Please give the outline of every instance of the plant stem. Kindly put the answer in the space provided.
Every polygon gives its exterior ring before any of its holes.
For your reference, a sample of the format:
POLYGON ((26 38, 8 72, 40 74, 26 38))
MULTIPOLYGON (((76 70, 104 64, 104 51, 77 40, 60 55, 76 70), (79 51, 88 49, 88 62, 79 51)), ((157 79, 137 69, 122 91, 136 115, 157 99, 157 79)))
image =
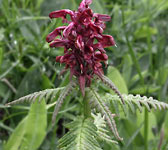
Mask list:
MULTIPOLYGON (((150 66, 149 70, 153 76, 154 73, 153 66, 153 60, 152 49, 151 40, 150 25, 150 17, 151 19, 150 12, 150 1, 151 0, 147 1, 147 15, 149 19, 148 20, 146 23, 148 29, 147 32, 147 39, 148 53, 149 51, 150 64, 149 62, 150 66)), ((147 108, 145 108, 144 121, 144 138, 145 146, 145 150, 148 150, 148 135, 149 127, 148 122, 149 124, 149 121, 148 117, 149 119, 147 108)))
POLYGON ((144 80, 142 75, 140 66, 137 59, 134 51, 131 43, 129 40, 128 35, 126 31, 126 27, 125 20, 124 11, 122 7, 122 21, 124 30, 125 36, 126 39, 129 52, 133 61, 138 74, 140 79, 141 84, 144 85, 144 80))
POLYGON ((83 99, 84 109, 84 117, 87 118, 91 117, 91 110, 89 102, 88 91, 89 89, 86 88, 85 91, 85 95, 83 99))
MULTIPOLYGON (((130 43, 126 30, 125 18, 124 13, 123 7, 125 6, 122 6, 122 20, 125 33, 125 37, 127 42, 127 45, 129 49, 129 52, 134 63, 137 71, 140 78, 140 81, 143 86, 144 86, 144 79, 141 73, 141 69, 137 59, 134 51, 133 50, 131 42, 130 43)), ((144 120, 144 136, 145 150, 148 150, 148 112, 146 108, 145 107, 144 120)), ((148 47, 151 53, 151 37, 148 32, 148 40, 147 38, 148 47)), ((152 56, 150 52, 150 62, 152 62, 152 56)), ((152 66, 151 69, 153 68, 152 66)))
POLYGON ((148 150, 148 111, 145 107, 145 112, 144 119, 145 117, 144 124, 144 138, 145 146, 145 150, 148 150))

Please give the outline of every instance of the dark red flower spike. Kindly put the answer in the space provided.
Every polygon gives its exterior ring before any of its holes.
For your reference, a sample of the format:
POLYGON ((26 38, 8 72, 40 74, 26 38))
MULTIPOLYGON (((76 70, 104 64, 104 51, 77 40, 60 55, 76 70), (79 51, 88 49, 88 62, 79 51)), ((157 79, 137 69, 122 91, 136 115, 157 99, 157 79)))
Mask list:
POLYGON ((78 79, 79 83, 83 96, 85 95, 85 86, 90 86, 91 80, 95 74, 101 78, 103 75, 102 65, 101 62, 103 62, 106 64, 108 57, 104 48, 115 45, 113 37, 109 35, 102 35, 105 28, 105 21, 110 21, 110 16, 103 14, 94 13, 89 7, 93 0, 83 0, 80 4, 77 11, 72 11, 68 9, 60 10, 51 12, 49 15, 50 18, 62 18, 64 22, 69 23, 69 25, 56 28, 56 29, 47 36, 46 40, 50 43, 50 47, 64 47, 64 56, 56 56, 56 62, 65 63, 65 70, 70 68, 70 78, 75 75, 78 79), (67 21, 67 15, 70 15, 71 21, 67 21), (97 43, 94 43, 95 39, 97 40, 97 43), (56 39, 57 35, 59 37, 56 39))

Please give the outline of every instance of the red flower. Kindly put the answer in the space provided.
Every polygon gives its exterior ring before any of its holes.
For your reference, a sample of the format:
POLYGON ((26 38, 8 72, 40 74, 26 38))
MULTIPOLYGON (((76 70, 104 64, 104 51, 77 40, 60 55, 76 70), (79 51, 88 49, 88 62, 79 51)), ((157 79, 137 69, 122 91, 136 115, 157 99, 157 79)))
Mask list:
POLYGON ((80 5, 77 11, 72 11, 67 9, 55 11, 50 13, 49 16, 51 18, 62 18, 64 23, 69 23, 69 25, 56 28, 56 29, 47 36, 46 40, 50 43, 50 47, 64 47, 64 56, 57 56, 56 59, 57 62, 63 63, 66 65, 65 68, 66 69, 70 68, 70 73, 71 73, 70 77, 75 76, 78 78, 81 90, 84 96, 84 92, 85 86, 90 86, 92 78, 94 74, 98 75, 101 79, 103 73, 101 61, 106 64, 108 57, 104 48, 115 45, 113 37, 109 35, 104 35, 102 34, 105 27, 104 21, 110 21, 110 16, 101 14, 94 13, 89 7, 93 0, 83 0, 80 5), (66 20, 67 15, 70 15, 71 21, 66 20), (95 44, 95 38, 98 41, 95 44), (57 35, 59 38, 56 39, 57 35))

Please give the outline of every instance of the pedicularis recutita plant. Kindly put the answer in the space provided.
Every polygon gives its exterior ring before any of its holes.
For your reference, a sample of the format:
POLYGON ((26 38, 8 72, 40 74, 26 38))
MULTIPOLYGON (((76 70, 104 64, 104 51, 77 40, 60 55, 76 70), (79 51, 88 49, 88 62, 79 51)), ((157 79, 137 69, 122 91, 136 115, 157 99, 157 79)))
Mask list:
POLYGON ((51 19, 58 18, 62 18, 63 22, 69 25, 63 26, 57 28, 48 35, 46 39, 49 44, 50 42, 50 47, 64 47, 64 56, 56 56, 56 62, 66 64, 63 72, 69 69, 70 71, 70 83, 65 87, 53 89, 49 89, 31 94, 9 103, 7 104, 10 105, 22 102, 26 100, 30 101, 34 101, 38 98, 39 102, 43 98, 48 99, 52 99, 56 101, 52 119, 54 125, 58 113, 66 97, 76 88, 76 89, 80 88, 83 98, 84 113, 78 117, 71 123, 67 125, 69 132, 64 135, 59 141, 58 147, 62 150, 101 150, 102 148, 99 142, 101 139, 112 143, 116 143, 109 134, 110 134, 106 125, 107 125, 117 140, 124 140, 119 135, 114 118, 116 115, 110 111, 111 101, 114 101, 121 105, 121 107, 125 112, 126 105, 131 106, 136 106, 141 111, 143 106, 147 108, 149 111, 153 108, 166 109, 168 106, 166 103, 160 102, 152 98, 142 97, 139 95, 134 96, 132 95, 122 95, 112 81, 104 75, 102 67, 103 62, 107 68, 107 63, 108 57, 104 48, 115 45, 115 41, 111 35, 104 35, 103 32, 106 26, 104 22, 110 21, 110 16, 103 14, 92 13, 94 12, 89 7, 93 0, 82 0, 77 11, 72 11, 67 9, 55 11, 50 13, 49 16, 51 19), (92 85, 93 81, 97 83, 99 79, 102 82, 114 91, 117 95, 113 95, 109 93, 102 95, 98 93, 96 88, 92 85), (57 99, 53 97, 61 91, 57 99), (68 14, 70 17, 70 22, 67 18, 68 14))

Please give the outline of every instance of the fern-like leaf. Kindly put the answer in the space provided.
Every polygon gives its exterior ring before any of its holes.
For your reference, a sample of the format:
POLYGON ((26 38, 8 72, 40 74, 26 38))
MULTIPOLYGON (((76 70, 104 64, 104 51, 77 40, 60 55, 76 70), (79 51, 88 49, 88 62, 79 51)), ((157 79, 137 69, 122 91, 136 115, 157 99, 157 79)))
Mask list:
POLYGON ((77 119, 71 123, 66 126, 71 130, 66 134, 58 141, 59 145, 57 146, 61 149, 59 150, 102 150, 102 149, 96 139, 98 135, 96 131, 97 129, 93 122, 94 121, 89 118, 85 119, 84 117, 77 117, 77 119))
POLYGON ((112 143, 118 144, 118 142, 111 139, 112 138, 108 135, 109 131, 105 128, 107 128, 106 125, 105 118, 100 115, 102 114, 98 113, 96 115, 92 113, 92 115, 94 119, 94 123, 97 128, 97 132, 99 136, 100 139, 107 142, 112 143))
POLYGON ((61 93, 59 97, 55 106, 54 111, 52 117, 52 125, 56 124, 55 123, 56 117, 60 108, 62 105, 64 100, 70 93, 73 89, 75 86, 76 88, 76 82, 74 81, 70 81, 70 82, 61 93))
POLYGON ((103 116, 105 117, 105 121, 106 120, 109 127, 113 133, 115 137, 119 140, 123 140, 119 135, 117 130, 116 125, 114 118, 115 115, 111 113, 109 109, 99 95, 94 89, 90 88, 91 89, 90 94, 91 94, 90 97, 90 102, 91 106, 98 109, 102 115, 103 116))
POLYGON ((38 97, 39 102, 44 98, 45 100, 49 100, 47 99, 51 98, 51 101, 59 91, 65 89, 63 88, 56 88, 54 89, 48 89, 41 91, 30 94, 25 96, 13 101, 6 104, 7 106, 21 103, 26 102, 34 102, 38 97))
POLYGON ((101 79, 103 83, 112 89, 120 98, 123 104, 125 104, 124 99, 122 95, 118 89, 111 80, 107 77, 103 75, 102 75, 100 79, 101 79))
MULTIPOLYGON (((152 108, 161 110, 164 109, 168 109, 168 104, 167 104, 163 102, 161 102, 152 98, 153 97, 149 97, 149 98, 145 96, 141 97, 143 96, 137 95, 136 96, 129 94, 131 95, 127 95, 123 94, 122 97, 124 98, 125 102, 128 106, 132 112, 135 112, 135 106, 140 110, 138 111, 142 112, 142 107, 146 107, 148 111, 151 111, 152 108)), ((113 95, 109 93, 106 94, 106 95, 102 97, 109 106, 109 104, 113 105, 114 100, 115 101, 119 103, 123 109, 125 113, 125 107, 124 109, 123 105, 120 100, 120 97, 116 95, 113 95)))

